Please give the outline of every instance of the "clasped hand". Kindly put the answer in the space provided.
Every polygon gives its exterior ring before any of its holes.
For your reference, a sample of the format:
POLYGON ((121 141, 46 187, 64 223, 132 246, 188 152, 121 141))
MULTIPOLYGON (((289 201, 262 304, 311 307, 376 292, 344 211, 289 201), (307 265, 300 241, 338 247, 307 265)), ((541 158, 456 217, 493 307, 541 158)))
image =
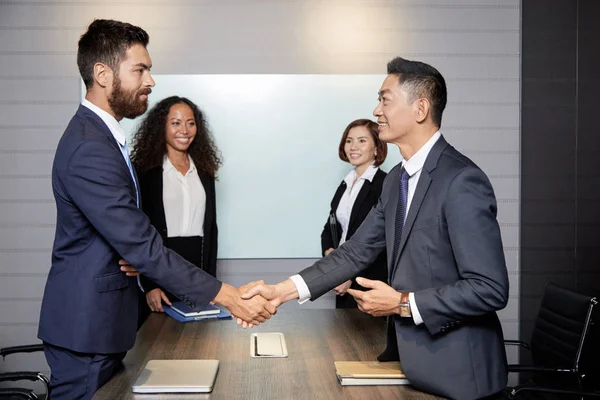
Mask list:
POLYGON ((372 290, 362 291, 348 288, 347 293, 353 296, 357 303, 360 310, 376 317, 398 314, 399 312, 398 304, 400 300, 400 293, 387 284, 381 281, 374 280, 358 277, 355 281, 361 286, 372 290))

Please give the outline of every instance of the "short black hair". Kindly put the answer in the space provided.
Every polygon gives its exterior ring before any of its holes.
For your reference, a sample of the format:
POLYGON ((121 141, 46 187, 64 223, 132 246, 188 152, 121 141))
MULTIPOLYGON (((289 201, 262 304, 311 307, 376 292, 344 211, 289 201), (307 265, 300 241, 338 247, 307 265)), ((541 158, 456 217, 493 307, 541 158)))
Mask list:
POLYGON ((401 88, 407 93, 409 103, 418 98, 427 98, 431 104, 431 114, 433 122, 439 127, 441 126, 442 116, 444 110, 447 102, 447 92, 445 80, 437 69, 423 62, 407 60, 400 57, 396 57, 387 64, 387 73, 398 76, 401 88))
POLYGON ((88 91, 93 85, 93 66, 99 62, 108 65, 118 75, 118 67, 125 57, 126 51, 134 45, 138 44, 147 47, 149 40, 149 36, 147 32, 141 28, 128 23, 112 20, 96 19, 89 25, 88 29, 81 37, 78 44, 77 64, 82 78, 88 91))

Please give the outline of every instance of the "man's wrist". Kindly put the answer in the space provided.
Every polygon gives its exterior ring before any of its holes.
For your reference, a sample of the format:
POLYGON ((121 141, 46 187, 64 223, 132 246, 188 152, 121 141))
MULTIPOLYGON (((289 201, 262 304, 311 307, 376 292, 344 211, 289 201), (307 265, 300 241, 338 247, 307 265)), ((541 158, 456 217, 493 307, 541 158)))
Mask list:
POLYGON ((211 302, 213 304, 219 304, 227 307, 233 303, 234 294, 237 289, 225 283, 223 283, 221 288, 215 297, 211 302))
POLYGON ((278 299, 281 303, 284 303, 291 300, 299 298, 299 293, 295 284, 291 279, 287 279, 275 285, 275 291, 277 295, 278 299))
POLYGON ((400 295, 399 299, 398 304, 399 315, 402 317, 411 317, 412 315, 410 305, 409 296, 409 292, 403 293, 403 291, 400 295))

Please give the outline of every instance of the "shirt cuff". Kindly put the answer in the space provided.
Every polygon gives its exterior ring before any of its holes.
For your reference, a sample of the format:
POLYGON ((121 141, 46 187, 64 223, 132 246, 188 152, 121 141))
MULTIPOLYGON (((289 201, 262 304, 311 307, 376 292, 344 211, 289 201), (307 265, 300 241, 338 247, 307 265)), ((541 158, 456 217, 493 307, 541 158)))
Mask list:
POLYGON ((409 292, 409 300, 411 311, 411 312, 415 325, 419 325, 423 323, 423 320, 420 314, 417 306, 415 301, 415 297, 413 292, 409 292))
POLYGON ((290 278, 296 287, 297 290, 299 295, 298 303, 301 304, 305 303, 306 301, 310 300, 311 296, 309 289, 304 280, 300 275, 294 275, 290 277, 290 278))
POLYGON ((142 292, 145 293, 145 291, 143 287, 140 279, 140 275, 137 275, 137 283, 142 292))

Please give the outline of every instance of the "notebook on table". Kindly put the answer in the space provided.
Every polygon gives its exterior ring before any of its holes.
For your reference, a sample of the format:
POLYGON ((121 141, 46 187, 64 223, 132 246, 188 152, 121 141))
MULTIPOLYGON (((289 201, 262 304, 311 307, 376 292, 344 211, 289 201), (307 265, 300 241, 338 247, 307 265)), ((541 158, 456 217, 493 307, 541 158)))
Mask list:
POLYGON ((202 315, 194 316, 185 316, 180 313, 176 311, 171 307, 163 303, 163 309, 167 315, 180 322, 190 322, 207 320, 218 319, 231 319, 232 317, 228 310, 224 308, 217 308, 218 313, 214 313, 202 315))
POLYGON ((206 315, 219 314, 220 310, 219 308, 213 305, 209 304, 203 307, 195 307, 193 308, 181 301, 172 302, 171 308, 182 315, 186 317, 192 317, 206 315))
POLYGON ((214 385, 219 367, 219 360, 150 360, 146 365, 132 387, 133 393, 207 393, 213 390, 214 385))
POLYGON ((340 361, 335 362, 336 374, 342 386, 353 385, 406 385, 410 384, 402 370, 400 363, 396 361, 390 362, 385 362, 371 361, 367 362, 353 361, 340 361))

